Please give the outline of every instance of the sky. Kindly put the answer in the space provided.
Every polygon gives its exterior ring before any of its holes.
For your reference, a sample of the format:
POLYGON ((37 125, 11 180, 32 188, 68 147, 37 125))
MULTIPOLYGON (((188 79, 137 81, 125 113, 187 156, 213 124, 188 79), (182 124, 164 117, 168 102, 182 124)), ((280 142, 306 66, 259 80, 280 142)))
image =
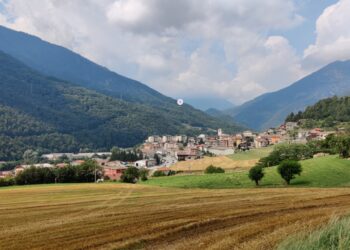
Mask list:
POLYGON ((235 104, 240 104, 264 93, 284 88, 299 79, 333 61, 350 59, 350 0, 156 0, 0 0, 0 24, 13 29, 30 33, 50 42, 64 46, 118 73, 140 81, 166 95, 176 98, 219 98, 235 104))

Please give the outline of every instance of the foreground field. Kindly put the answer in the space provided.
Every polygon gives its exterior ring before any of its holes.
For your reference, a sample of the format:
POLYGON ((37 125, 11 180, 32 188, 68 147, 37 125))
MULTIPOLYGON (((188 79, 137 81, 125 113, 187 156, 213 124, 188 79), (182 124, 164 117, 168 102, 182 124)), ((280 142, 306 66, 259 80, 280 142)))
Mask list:
MULTIPOLYGON (((327 157, 318 158, 302 161, 303 171, 301 175, 291 182, 292 186, 319 187, 339 187, 350 186, 350 160, 339 159, 337 156, 329 156, 327 157)), ((192 188, 243 188, 254 187, 255 185, 248 177, 248 170, 243 170, 238 172, 223 174, 219 174, 185 175, 180 175, 176 176, 152 178, 145 184, 167 187, 192 188)), ((273 187, 284 186, 284 182, 278 174, 275 167, 265 168, 265 176, 261 182, 261 186, 266 187, 273 187)))
POLYGON ((192 172, 199 171, 204 171, 206 167, 210 165, 219 166, 227 170, 231 170, 248 169, 254 166, 259 160, 261 158, 266 156, 272 151, 273 147, 266 147, 268 148, 254 149, 249 151, 243 152, 239 152, 229 156, 205 157, 205 158, 193 161, 185 161, 179 162, 170 168, 176 171, 192 172))
POLYGON ((174 189, 135 185, 113 184, 76 184, 71 185, 49 185, 0 189, 0 249, 138 249, 142 248, 151 249, 270 249, 276 246, 289 235, 304 230, 309 230, 327 222, 334 215, 342 215, 350 212, 350 189, 238 189, 232 190, 174 189))

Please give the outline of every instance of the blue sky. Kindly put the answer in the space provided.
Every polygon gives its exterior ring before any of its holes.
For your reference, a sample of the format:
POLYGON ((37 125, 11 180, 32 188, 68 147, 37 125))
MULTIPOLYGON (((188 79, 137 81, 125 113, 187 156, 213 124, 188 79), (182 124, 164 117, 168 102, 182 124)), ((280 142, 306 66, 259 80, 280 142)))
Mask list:
POLYGON ((299 14, 305 18, 302 24, 294 28, 284 32, 279 33, 286 37, 301 56, 305 49, 312 43, 313 43, 316 37, 316 21, 320 15, 321 15, 325 8, 336 3, 338 0, 297 0, 296 3, 299 14))
POLYGON ((174 98, 210 100, 218 99, 240 104, 262 94, 283 88, 334 60, 350 60, 350 31, 347 26, 350 21, 350 0, 166 0, 30 0, 0 0, 0 25, 32 34, 46 40, 66 47, 121 74, 140 81, 161 92, 174 98))

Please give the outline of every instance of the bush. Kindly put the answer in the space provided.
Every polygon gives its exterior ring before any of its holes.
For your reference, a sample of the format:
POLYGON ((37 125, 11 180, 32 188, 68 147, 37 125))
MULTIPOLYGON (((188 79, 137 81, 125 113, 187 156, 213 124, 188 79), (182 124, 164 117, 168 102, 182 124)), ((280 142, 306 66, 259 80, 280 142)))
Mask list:
POLYGON ((15 185, 15 179, 12 177, 6 177, 4 178, 0 178, 0 187, 10 186, 15 185))
POLYGON ((157 170, 153 173, 153 177, 162 177, 167 175, 162 171, 157 170))
POLYGON ((225 170, 224 169, 220 167, 216 167, 212 165, 211 165, 207 167, 205 171, 206 174, 222 173, 225 173, 225 170))
POLYGON ((257 186, 259 185, 259 181, 264 177, 264 172, 262 167, 258 165, 259 166, 256 166, 250 169, 249 173, 249 177, 253 182, 254 180, 257 186))
POLYGON ((147 181, 148 179, 148 170, 143 168, 144 169, 139 170, 141 180, 143 181, 147 181))
POLYGON ((138 168, 134 167, 128 167, 122 175, 121 177, 121 181, 127 183, 136 183, 138 180, 140 176, 140 173, 138 168))
POLYGON ((277 170, 278 172, 285 181, 286 181, 287 185, 289 185, 291 180, 295 178, 296 175, 300 175, 302 171, 302 167, 300 163, 296 161, 286 160, 287 161, 284 161, 278 166, 277 170))

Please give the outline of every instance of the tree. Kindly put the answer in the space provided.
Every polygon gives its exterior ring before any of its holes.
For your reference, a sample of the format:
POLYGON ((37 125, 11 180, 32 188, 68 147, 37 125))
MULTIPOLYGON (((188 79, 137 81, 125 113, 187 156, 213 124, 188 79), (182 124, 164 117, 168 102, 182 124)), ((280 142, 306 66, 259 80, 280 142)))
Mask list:
POLYGON ((278 166, 277 170, 278 172, 285 181, 286 181, 287 185, 289 185, 291 180, 295 178, 296 175, 300 175, 302 171, 302 167, 300 163, 296 161, 290 160, 285 160, 278 166))
POLYGON ((134 167, 128 167, 128 169, 123 173, 121 177, 121 181, 127 183, 136 183, 138 180, 140 176, 140 173, 138 168, 134 167))
POLYGON ((225 170, 224 169, 220 167, 216 167, 212 165, 208 166, 205 170, 206 175, 207 174, 220 173, 225 173, 225 170))
POLYGON ((28 150, 26 150, 23 155, 23 159, 25 164, 34 164, 38 162, 39 160, 39 156, 38 152, 30 149, 28 150))
POLYGON ((153 173, 153 177, 162 177, 167 175, 162 171, 157 170, 153 173))
POLYGON ((258 165, 250 169, 249 174, 249 178, 253 181, 255 181, 256 186, 260 186, 259 185, 260 180, 264 177, 264 172, 262 167, 258 165))
POLYGON ((144 168, 143 168, 139 170, 140 178, 142 181, 147 181, 148 179, 148 170, 144 168))
POLYGON ((76 180, 79 182, 93 182, 98 179, 102 178, 103 174, 102 172, 102 168, 98 165, 96 161, 92 160, 87 160, 82 164, 76 167, 77 168, 76 173, 76 180))

